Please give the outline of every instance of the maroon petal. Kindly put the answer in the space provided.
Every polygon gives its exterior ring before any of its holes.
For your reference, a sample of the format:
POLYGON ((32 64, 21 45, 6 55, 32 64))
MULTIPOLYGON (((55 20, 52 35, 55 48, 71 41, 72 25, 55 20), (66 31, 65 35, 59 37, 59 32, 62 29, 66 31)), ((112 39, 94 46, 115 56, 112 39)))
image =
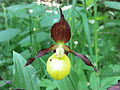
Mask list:
POLYGON ((66 21, 63 14, 62 15, 62 11, 60 7, 60 21, 59 22, 54 24, 51 29, 51 36, 54 41, 58 43, 65 43, 69 41, 71 36, 70 30, 70 26, 69 25, 66 21))
POLYGON ((106 90, 120 90, 120 80, 117 81, 119 82, 106 90))
POLYGON ((25 65, 26 66, 27 66, 32 63, 35 59, 36 58, 29 58, 29 59, 25 65))
POLYGON ((49 48, 45 49, 43 49, 39 51, 37 56, 29 59, 25 65, 26 66, 30 65, 35 59, 36 58, 40 57, 46 54, 51 51, 55 50, 57 47, 57 45, 53 45, 49 48))
POLYGON ((74 53, 74 55, 75 55, 80 58, 81 58, 84 63, 89 66, 92 66, 97 73, 98 71, 91 62, 86 56, 73 51, 72 53, 74 53))
POLYGON ((71 50, 67 45, 64 45, 64 49, 69 52, 72 53, 76 56, 82 59, 82 60, 86 65, 91 66, 93 67, 96 72, 98 72, 98 71, 91 62, 85 55, 83 55, 71 50))

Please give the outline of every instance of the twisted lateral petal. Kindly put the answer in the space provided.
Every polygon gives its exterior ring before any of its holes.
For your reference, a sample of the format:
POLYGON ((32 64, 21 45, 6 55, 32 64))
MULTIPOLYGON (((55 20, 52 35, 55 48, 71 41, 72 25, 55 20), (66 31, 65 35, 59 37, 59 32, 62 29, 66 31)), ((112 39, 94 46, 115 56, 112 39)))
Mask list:
POLYGON ((64 14, 63 16, 62 11, 60 8, 60 21, 59 22, 54 24, 51 29, 51 36, 54 41, 58 43, 65 43, 69 41, 71 36, 70 30, 70 26, 69 25, 64 18, 64 14))
POLYGON ((93 67, 96 72, 98 72, 98 71, 91 62, 86 56, 78 53, 74 51, 71 53, 74 53, 74 55, 82 59, 82 60, 86 65, 91 66, 93 67))
POLYGON ((36 58, 40 57, 46 54, 51 51, 55 50, 57 47, 57 45, 53 45, 49 47, 50 48, 43 49, 39 51, 37 56, 29 59, 25 65, 26 66, 30 65, 35 59, 36 58))
POLYGON ((71 50, 67 45, 64 45, 64 49, 69 52, 72 53, 76 56, 82 59, 82 60, 86 65, 91 66, 93 67, 96 72, 98 72, 98 71, 91 62, 85 55, 83 55, 71 50))

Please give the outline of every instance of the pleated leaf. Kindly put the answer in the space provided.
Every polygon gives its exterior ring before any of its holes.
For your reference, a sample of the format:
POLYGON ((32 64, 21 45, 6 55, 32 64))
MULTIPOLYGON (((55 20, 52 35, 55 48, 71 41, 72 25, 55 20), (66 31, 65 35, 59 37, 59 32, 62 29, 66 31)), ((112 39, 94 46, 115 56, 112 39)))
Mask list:
POLYGON ((39 85, 38 87, 38 82, 40 82, 39 78, 35 75, 35 71, 36 72, 34 68, 30 65, 28 67, 24 67, 24 66, 26 62, 26 60, 19 54, 15 52, 13 52, 13 63, 14 61, 13 70, 14 79, 13 84, 13 88, 18 88, 28 90, 40 90, 39 85))

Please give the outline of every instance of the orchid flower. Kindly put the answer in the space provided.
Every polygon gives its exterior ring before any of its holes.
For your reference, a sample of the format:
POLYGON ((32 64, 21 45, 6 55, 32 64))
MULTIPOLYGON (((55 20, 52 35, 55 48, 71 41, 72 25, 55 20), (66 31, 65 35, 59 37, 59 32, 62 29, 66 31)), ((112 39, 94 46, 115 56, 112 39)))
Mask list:
POLYGON ((70 47, 64 44, 67 43, 69 41, 71 36, 70 27, 66 20, 65 19, 61 9, 60 7, 60 21, 54 24, 51 29, 51 36, 53 40, 57 43, 57 45, 53 45, 48 48, 44 49, 43 49, 39 51, 37 56, 29 59, 26 64, 25 66, 26 66, 32 63, 35 59, 44 55, 48 53, 48 52, 55 51, 55 53, 50 57, 49 58, 47 62, 47 71, 51 77, 57 80, 63 79, 66 76, 70 73, 71 65, 69 57, 68 58, 67 53, 72 53, 79 58, 81 58, 81 59, 86 65, 91 66, 93 67, 96 72, 97 70, 88 58, 84 55, 76 52, 70 49, 70 47))

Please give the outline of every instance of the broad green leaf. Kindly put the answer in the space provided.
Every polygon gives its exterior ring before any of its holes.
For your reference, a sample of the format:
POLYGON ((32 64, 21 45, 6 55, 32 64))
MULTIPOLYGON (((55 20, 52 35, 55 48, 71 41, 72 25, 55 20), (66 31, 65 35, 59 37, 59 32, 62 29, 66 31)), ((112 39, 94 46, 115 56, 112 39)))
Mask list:
POLYGON ((24 51, 20 53, 24 58, 30 58, 31 56, 31 52, 28 50, 24 50, 24 51))
POLYGON ((50 27, 51 26, 59 20, 59 16, 57 15, 45 15, 47 16, 43 16, 42 21, 41 19, 40 23, 43 28, 46 27, 50 27))
POLYGON ((88 82, 86 77, 84 71, 83 71, 79 69, 78 76, 79 74, 79 81, 77 86, 77 90, 89 90, 88 87, 88 82))
POLYGON ((2 87, 8 83, 5 83, 5 81, 1 80, 0 80, 0 87, 2 87))
POLYGON ((120 26, 120 21, 118 20, 111 20, 105 23, 105 27, 116 27, 117 25, 120 26))
MULTIPOLYGON (((78 80, 73 79, 76 81, 78 82, 76 82, 77 84, 77 89, 75 90, 89 90, 88 87, 88 82, 84 71, 82 70, 84 70, 86 66, 83 61, 82 63, 82 60, 81 60, 77 57, 73 56, 75 57, 72 57, 71 61, 72 59, 74 63, 74 59, 75 61, 74 66, 75 64, 74 70, 76 73, 78 77, 75 78, 78 80)), ((87 68, 87 70, 88 70, 88 69, 87 68)), ((74 73, 73 72, 73 74, 74 74, 74 73)))
POLYGON ((8 30, 4 30, 0 31, 0 42, 6 41, 12 39, 13 38, 20 33, 20 30, 18 29, 6 29, 8 30))
POLYGON ((29 18, 29 16, 26 10, 18 10, 20 11, 16 11, 13 15, 19 18, 29 18))
POLYGON ((99 78, 95 72, 93 72, 90 77, 90 88, 93 90, 98 90, 98 85, 99 87, 100 82, 99 78))
POLYGON ((52 81, 48 79, 43 79, 42 81, 41 79, 40 86, 42 87, 46 87, 46 90, 54 90, 56 87, 52 81))
POLYGON ((117 83, 118 81, 119 79, 120 81, 120 76, 114 76, 112 77, 108 77, 102 80, 101 83, 101 87, 107 88, 117 83))
POLYGON ((113 75, 113 66, 109 67, 111 66, 109 66, 103 69, 101 70, 103 70, 102 73, 101 77, 103 77, 103 78, 108 76, 113 75))
POLYGON ((44 7, 42 5, 38 5, 35 3, 31 3, 33 4, 27 4, 19 5, 15 5, 7 7, 8 13, 7 14, 8 18, 9 16, 12 17, 17 16, 15 17, 24 18, 29 18, 29 14, 32 16, 37 16, 41 14, 43 14, 44 7), (30 12, 31 9, 32 12, 30 12))
POLYGON ((36 4, 34 3, 30 4, 27 4, 15 5, 7 7, 7 10, 15 13, 17 11, 30 8, 34 7, 36 4))
POLYGON ((43 15, 45 12, 45 7, 47 6, 45 6, 41 4, 42 5, 37 5, 30 10, 33 10, 33 13, 31 13, 32 16, 36 16, 43 15))
MULTIPOLYGON (((32 38, 33 42, 35 42, 36 39, 36 43, 37 41, 39 43, 49 38, 49 34, 44 32, 38 32, 34 34, 33 34, 35 38, 35 41, 34 38, 33 40, 32 38)), ((24 38, 17 44, 19 44, 23 47, 31 45, 30 44, 30 36, 28 36, 24 38)))
POLYGON ((107 88, 100 87, 100 88, 97 89, 99 90, 107 90, 107 88))
POLYGON ((120 72, 120 63, 119 63, 115 65, 114 65, 113 69, 114 73, 119 74, 120 72))
POLYGON ((105 6, 111 8, 115 9, 120 10, 120 2, 110 1, 105 1, 104 4, 105 6))
POLYGON ((13 86, 15 88, 23 88, 27 90, 40 90, 39 86, 38 85, 39 80, 40 82, 39 78, 35 75, 35 71, 36 72, 34 68, 30 65, 26 67, 24 67, 24 66, 26 62, 26 60, 19 54, 15 52, 13 52, 13 63, 14 61, 13 72, 14 77, 13 86))
POLYGON ((0 12, 0 17, 4 17, 4 13, 2 12, 0 12))

